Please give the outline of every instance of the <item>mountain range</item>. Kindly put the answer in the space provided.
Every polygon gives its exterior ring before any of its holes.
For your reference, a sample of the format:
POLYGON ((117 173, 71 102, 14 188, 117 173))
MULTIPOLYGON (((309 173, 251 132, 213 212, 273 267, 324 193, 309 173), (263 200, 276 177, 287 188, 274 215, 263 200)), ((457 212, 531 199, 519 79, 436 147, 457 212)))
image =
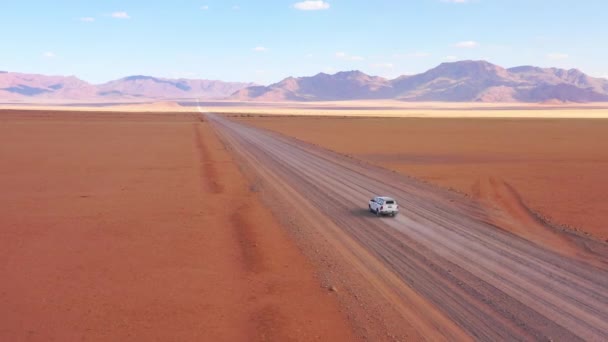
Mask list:
POLYGON ((38 75, 8 72, 0 72, 0 100, 13 100, 26 102, 30 100, 58 100, 101 101, 159 100, 176 99, 220 99, 225 98, 239 90, 256 84, 253 83, 226 82, 211 80, 177 79, 158 78, 149 76, 131 76, 98 85, 90 84, 73 76, 69 77, 38 75))
POLYGON ((485 61, 461 61, 442 64, 421 74, 403 76, 393 79, 371 76, 359 71, 339 72, 333 75, 322 73, 309 77, 290 77, 269 86, 262 86, 251 83, 242 83, 202 80, 157 78, 149 76, 131 76, 99 85, 93 85, 74 77, 34 75, 0 71, 0 101, 17 101, 72 100, 91 101, 166 100, 199 98, 204 99, 227 99, 241 101, 325 101, 379 99, 391 99, 405 101, 485 102, 608 102, 608 80, 591 77, 576 69, 541 68, 532 66, 523 66, 506 69, 485 61))
POLYGON ((393 99, 405 101, 485 102, 544 102, 548 101, 571 102, 595 102, 608 101, 608 80, 589 76, 576 69, 541 68, 530 66, 523 66, 506 69, 485 61, 461 61, 442 64, 421 74, 402 76, 392 80, 367 75, 359 71, 340 72, 333 75, 321 73, 311 77, 289 78, 268 86, 254 86, 242 89, 230 97, 236 100, 280 101, 316 101, 378 99, 393 99))

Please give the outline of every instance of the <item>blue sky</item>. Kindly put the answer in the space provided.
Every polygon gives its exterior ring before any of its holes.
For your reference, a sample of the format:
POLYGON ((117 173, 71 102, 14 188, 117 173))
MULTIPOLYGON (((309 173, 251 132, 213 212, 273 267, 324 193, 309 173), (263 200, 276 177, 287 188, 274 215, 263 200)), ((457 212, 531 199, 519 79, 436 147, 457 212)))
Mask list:
POLYGON ((94 84, 130 75, 141 74, 162 77, 219 79, 229 81, 253 81, 263 84, 275 82, 287 76, 302 76, 356 69, 370 74, 390 77, 421 72, 447 61, 467 59, 484 59, 502 66, 532 65, 577 68, 594 76, 608 77, 608 0, 379 0, 375 1, 349 0, 308 1, 296 0, 161 0, 157 1, 113 0, 2 0, 0 7, 0 28, 2 35, 0 54, 0 70, 77 76, 94 84))

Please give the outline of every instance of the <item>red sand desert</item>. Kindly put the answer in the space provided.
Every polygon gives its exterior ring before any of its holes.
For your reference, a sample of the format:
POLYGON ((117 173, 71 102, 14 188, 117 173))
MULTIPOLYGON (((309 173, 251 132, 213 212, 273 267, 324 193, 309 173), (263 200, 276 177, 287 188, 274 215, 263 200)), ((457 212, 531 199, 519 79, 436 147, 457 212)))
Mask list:
POLYGON ((608 336, 607 313, 601 306, 606 280, 606 245, 583 233, 546 229, 528 208, 558 223, 571 221, 590 235, 601 236, 603 229, 591 229, 601 213, 581 224, 585 207, 605 199, 605 156, 600 148, 605 127, 603 121, 319 118, 235 117, 233 122, 216 114, 6 111, 0 115, 0 267, 5 280, 0 286, 0 340, 198 340, 257 341, 469 339, 473 337, 564 338, 608 336), (372 188, 381 188, 403 199, 403 214, 395 218, 376 218, 363 207, 372 188), (237 124, 240 120, 284 133, 357 158, 350 158, 267 131, 237 124), (381 166, 464 192, 468 197, 375 166, 381 166), (538 207, 544 204, 550 209, 569 207, 568 215, 538 207))
POLYGON ((2 112, 0 116, 0 270, 0 341, 121 341, 138 340, 225 341, 308 341, 312 340, 349 341, 353 339, 349 324, 337 305, 336 294, 321 287, 314 270, 244 181, 235 164, 206 122, 193 115, 97 113, 2 112))

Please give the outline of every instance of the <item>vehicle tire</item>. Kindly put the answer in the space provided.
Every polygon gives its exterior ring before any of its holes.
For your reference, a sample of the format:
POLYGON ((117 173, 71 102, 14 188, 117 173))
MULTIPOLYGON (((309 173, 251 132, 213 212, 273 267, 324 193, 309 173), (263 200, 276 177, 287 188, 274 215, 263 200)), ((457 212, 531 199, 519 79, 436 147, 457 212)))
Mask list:
POLYGON ((369 211, 373 213, 374 212, 372 208, 371 209, 371 205, 368 205, 369 209, 369 211))
POLYGON ((376 209, 376 213, 375 211, 376 216, 380 217, 381 215, 380 210, 378 209, 376 209))

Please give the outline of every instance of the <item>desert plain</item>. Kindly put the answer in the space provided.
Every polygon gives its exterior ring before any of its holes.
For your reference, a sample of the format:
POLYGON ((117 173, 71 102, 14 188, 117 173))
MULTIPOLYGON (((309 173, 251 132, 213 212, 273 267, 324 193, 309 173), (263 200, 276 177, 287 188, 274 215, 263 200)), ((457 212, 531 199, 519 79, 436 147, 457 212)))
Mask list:
POLYGON ((0 312, 0 341, 139 341, 143 340, 222 341, 352 340, 352 332, 332 293, 321 287, 311 263, 304 258, 275 219, 250 190, 232 158, 207 123, 194 114, 148 114, 128 113, 4 111, 0 113, 0 312))
POLYGON ((606 109, 591 108, 471 108, 466 107, 387 110, 384 105, 357 111, 354 118, 338 103, 316 108, 212 107, 223 115, 207 113, 209 107, 185 108, 168 102, 147 107, 64 110, 39 108, 0 110, 0 247, 0 340, 109 340, 318 341, 452 339, 462 340, 503 336, 529 338, 591 338, 608 334, 601 305, 606 299, 608 192, 608 120, 593 118, 606 116, 606 109), (404 209, 398 220, 372 217, 365 206, 368 193, 389 189, 392 183, 404 209), (547 118, 554 110, 568 119, 547 118), (583 119, 571 117, 581 110, 583 119), (292 111, 306 116, 284 115, 292 111))

